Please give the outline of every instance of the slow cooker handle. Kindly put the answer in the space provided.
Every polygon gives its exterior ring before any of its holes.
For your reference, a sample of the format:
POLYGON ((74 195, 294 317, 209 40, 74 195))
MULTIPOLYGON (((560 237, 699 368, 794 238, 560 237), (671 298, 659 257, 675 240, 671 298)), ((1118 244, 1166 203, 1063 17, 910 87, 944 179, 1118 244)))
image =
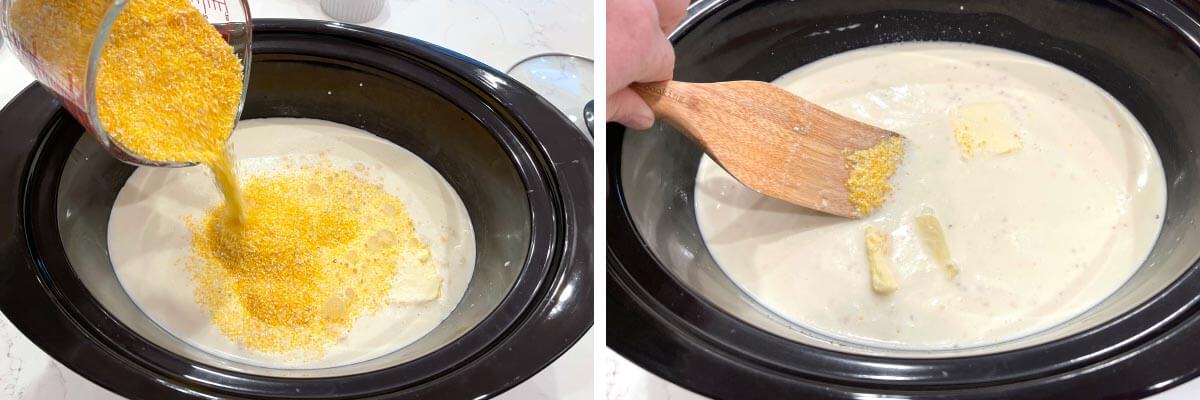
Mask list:
POLYGON ((594 99, 585 104, 583 112, 588 135, 594 137, 594 99))

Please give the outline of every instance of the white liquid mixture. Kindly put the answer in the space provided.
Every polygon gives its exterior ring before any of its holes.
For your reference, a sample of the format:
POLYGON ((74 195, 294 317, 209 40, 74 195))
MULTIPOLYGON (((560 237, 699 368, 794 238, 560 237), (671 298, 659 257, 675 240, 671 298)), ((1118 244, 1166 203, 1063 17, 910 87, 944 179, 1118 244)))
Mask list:
POLYGON ((283 168, 284 155, 303 162, 316 162, 323 153, 336 168, 351 170, 360 162, 372 176, 381 178, 384 189, 404 202, 419 238, 428 245, 444 281, 440 298, 425 303, 388 305, 373 315, 361 315, 347 336, 329 348, 324 359, 303 361, 246 350, 223 336, 193 296, 195 285, 180 261, 191 253, 191 234, 183 221, 186 215, 199 216, 222 200, 206 168, 137 168, 118 195, 109 221, 109 251, 118 279, 134 302, 154 321, 180 339, 207 352, 233 360, 266 367, 283 368, 322 368, 351 364, 382 356, 417 340, 440 324, 459 303, 474 272, 475 242, 467 210, 453 188, 433 168, 411 152, 361 130, 325 121, 281 118, 244 121, 240 124, 231 138, 241 178, 283 168))
POLYGON ((910 349, 957 348, 990 344, 1029 335, 1080 314, 1118 289, 1142 263, 1160 232, 1166 196, 1164 175, 1158 155, 1143 128, 1121 104, 1094 84, 1068 70, 1030 56, 991 47, 950 43, 906 43, 866 48, 826 58, 781 77, 775 84, 839 113, 900 133, 909 139, 905 161, 891 181, 896 189, 890 201, 868 218, 852 220, 816 214, 760 195, 741 185, 707 157, 700 162, 694 203, 701 232, 717 263, 745 292, 784 318, 836 338, 869 345, 910 349), (1007 154, 964 157, 952 132, 952 115, 971 104, 999 104, 1010 110, 1023 147, 1007 154), (900 288, 888 296, 872 292, 863 234, 868 223, 892 235, 893 265, 900 288), (962 272, 952 280, 930 260, 915 234, 913 219, 927 206, 941 219, 951 253, 962 272))

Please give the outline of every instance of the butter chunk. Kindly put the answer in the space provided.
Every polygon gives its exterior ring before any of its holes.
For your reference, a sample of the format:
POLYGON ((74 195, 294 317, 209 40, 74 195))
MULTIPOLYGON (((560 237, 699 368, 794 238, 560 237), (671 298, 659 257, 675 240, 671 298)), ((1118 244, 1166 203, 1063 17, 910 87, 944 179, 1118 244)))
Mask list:
POLYGON ((866 231, 866 247, 870 271, 872 290, 879 294, 890 294, 899 287, 892 269, 890 239, 889 235, 882 233, 873 226, 867 226, 866 231))
POLYGON ((413 304, 431 301, 440 298, 443 280, 436 266, 432 261, 431 252, 427 248, 423 248, 401 254, 400 265, 396 272, 391 291, 387 299, 390 304, 413 304))
POLYGON ((931 209, 925 209, 921 214, 916 217, 916 232, 923 246, 930 257, 940 268, 944 270, 949 279, 955 278, 959 272, 959 268, 953 260, 947 243, 942 225, 931 209))
POLYGON ((1022 143, 1017 122, 1011 110, 1007 105, 997 102, 985 102, 972 104, 961 107, 952 114, 951 121, 954 135, 958 142, 962 157, 968 159, 978 156, 991 156, 1005 154, 1021 149, 1022 143))

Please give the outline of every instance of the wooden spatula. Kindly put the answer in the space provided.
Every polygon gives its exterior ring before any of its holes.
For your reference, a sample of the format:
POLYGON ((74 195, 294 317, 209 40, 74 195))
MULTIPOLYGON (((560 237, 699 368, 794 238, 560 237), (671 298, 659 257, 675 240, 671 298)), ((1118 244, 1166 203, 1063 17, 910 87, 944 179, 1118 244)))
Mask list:
POLYGON ((842 116, 768 83, 751 81, 708 83, 691 83, 667 81, 632 86, 660 118, 666 120, 692 139, 713 159, 743 184, 765 195, 804 207, 835 215, 854 218, 867 215, 885 201, 891 190, 888 180, 903 156, 904 138, 898 134, 842 116))

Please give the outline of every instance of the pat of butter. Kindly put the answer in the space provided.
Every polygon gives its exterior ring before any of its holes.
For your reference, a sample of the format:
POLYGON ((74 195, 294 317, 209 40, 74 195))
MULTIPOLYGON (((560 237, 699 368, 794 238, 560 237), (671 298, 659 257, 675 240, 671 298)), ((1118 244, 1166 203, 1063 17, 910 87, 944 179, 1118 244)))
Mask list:
POLYGON ((1005 154, 1021 149, 1022 145, 1017 122, 1011 110, 1007 105, 997 102, 985 102, 972 104, 961 107, 952 114, 951 121, 954 135, 958 142, 963 159, 968 159, 978 156, 989 156, 1005 154))
POLYGON ((870 272, 872 290, 879 294, 890 294, 899 287, 892 269, 890 236, 881 232, 873 226, 868 225, 866 229, 866 247, 870 272))
POLYGON ((390 304, 407 304, 420 303, 435 300, 440 296, 443 280, 436 265, 432 261, 431 252, 427 249, 421 249, 416 251, 409 251, 402 253, 392 287, 387 299, 390 304))
POLYGON ((955 278, 959 272, 958 266, 952 259, 942 226, 939 220, 930 209, 925 209, 921 214, 916 217, 916 231, 922 243, 932 260, 944 270, 949 279, 955 278))

